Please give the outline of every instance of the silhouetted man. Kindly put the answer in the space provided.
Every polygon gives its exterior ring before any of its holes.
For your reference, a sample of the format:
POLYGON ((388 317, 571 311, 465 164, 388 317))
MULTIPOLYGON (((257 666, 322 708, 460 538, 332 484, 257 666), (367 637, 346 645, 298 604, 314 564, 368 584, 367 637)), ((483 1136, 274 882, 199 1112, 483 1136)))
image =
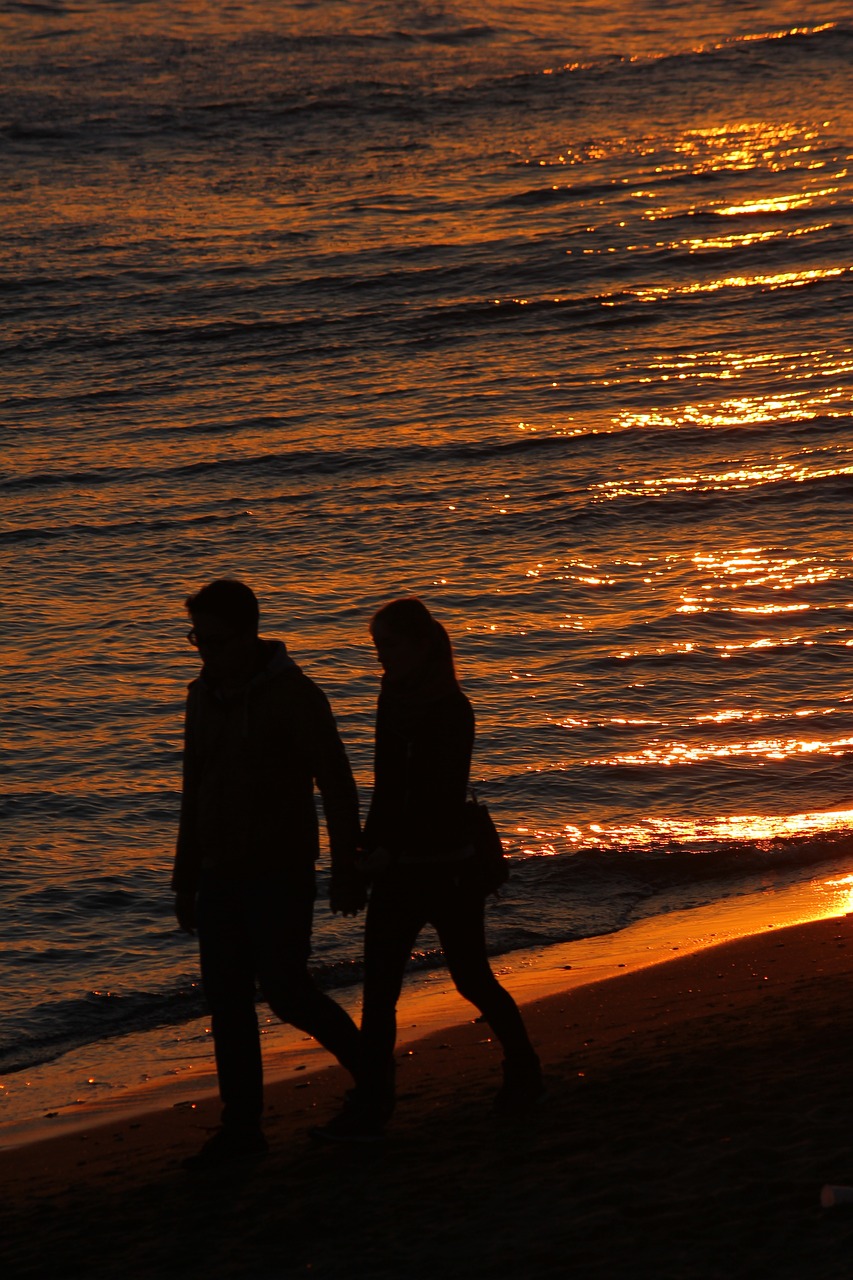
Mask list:
POLYGON ((314 796, 315 782, 322 798, 332 858, 331 910, 354 915, 364 904, 364 884, 353 863, 359 838, 358 798, 350 766, 325 694, 292 661, 283 642, 258 638, 259 603, 249 587, 238 581, 220 578, 185 601, 193 625, 187 636, 204 662, 201 673, 189 686, 186 710, 182 806, 172 884, 178 923, 186 932, 198 931, 203 989, 210 1009, 222 1108, 221 1127, 184 1166, 201 1169, 267 1150, 261 1127, 263 1075, 255 1002, 256 984, 276 1015, 318 1039, 354 1075, 359 1063, 359 1032, 347 1013, 316 986, 308 970, 319 838, 314 796))

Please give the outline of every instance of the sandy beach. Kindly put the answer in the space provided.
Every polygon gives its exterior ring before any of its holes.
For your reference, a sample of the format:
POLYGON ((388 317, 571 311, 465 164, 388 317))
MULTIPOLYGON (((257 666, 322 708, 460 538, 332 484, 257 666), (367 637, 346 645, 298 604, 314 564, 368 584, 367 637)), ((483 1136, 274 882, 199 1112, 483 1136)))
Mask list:
POLYGON ((853 1183, 853 1104, 849 1089, 853 919, 848 915, 766 932, 531 1002, 525 1008, 548 1075, 549 1098, 524 1120, 498 1121, 489 1109, 499 1074, 499 1053, 482 1023, 468 1021, 402 1047, 398 1114, 383 1144, 345 1149, 312 1140, 310 1128, 332 1114, 347 1082, 339 1068, 297 1070, 268 1088, 269 1157, 256 1165, 224 1174, 188 1175, 179 1165, 216 1124, 218 1105, 214 1098, 120 1119, 2 1152, 2 1276, 163 1277, 360 1277, 384 1280, 441 1276, 538 1277, 849 1277, 853 1263, 853 1210, 820 1207, 822 1185, 853 1183))

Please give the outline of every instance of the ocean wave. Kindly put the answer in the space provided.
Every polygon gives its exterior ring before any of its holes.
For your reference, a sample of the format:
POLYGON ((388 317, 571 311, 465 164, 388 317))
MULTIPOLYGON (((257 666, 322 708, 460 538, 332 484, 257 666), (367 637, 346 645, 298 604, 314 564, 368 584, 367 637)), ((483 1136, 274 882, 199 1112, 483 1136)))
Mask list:
MULTIPOLYGON (((549 69, 542 74, 557 81, 568 76, 574 81, 589 78, 648 80, 660 77, 679 79, 683 74, 697 77, 705 88, 712 87, 715 70, 734 67, 743 75, 755 70, 764 75, 768 67, 797 65, 814 57, 822 59, 829 53, 831 59, 846 63, 853 43, 853 28, 843 22, 827 22, 807 26, 738 35, 696 47, 633 55, 611 54, 600 58, 589 57, 549 69)), ((529 84, 530 76, 524 75, 519 79, 529 84)))
MULTIPOLYGON (((237 122, 244 140, 277 137, 283 124, 297 124, 305 146, 337 120, 341 137, 356 129, 429 121, 432 128, 456 129, 477 119, 537 111, 569 93, 578 118, 604 109, 613 115, 629 111, 638 94, 660 94, 666 103, 681 86, 694 102, 713 102, 736 81, 741 97, 748 86, 784 77, 806 83, 813 68, 825 76, 848 71, 851 41, 850 24, 836 22, 761 32, 678 49, 668 37, 662 49, 601 55, 590 47, 573 62, 544 67, 537 40, 485 24, 428 22, 422 27, 280 32, 276 30, 219 36, 194 28, 187 38, 137 34, 132 42, 117 35, 92 65, 69 56, 65 74, 49 69, 58 91, 39 100, 28 92, 26 118, 12 93, 5 105, 5 136, 23 149, 41 147, 56 151, 70 142, 84 149, 117 146, 124 140, 157 136, 158 143, 193 138, 197 145, 230 140, 237 122), (154 64, 164 69, 163 84, 152 94, 149 69, 154 64), (88 81, 99 81, 111 108, 106 112, 88 81), (441 59, 445 51, 459 53, 461 66, 448 65, 441 59), (209 87, 214 76, 220 87, 214 98, 209 87), (438 66, 426 55, 435 49, 438 66)), ((26 67, 31 85, 45 69, 34 55, 26 67)))
MULTIPOLYGON (((592 427, 571 433, 527 432, 507 436, 428 443, 415 441, 350 448, 283 448, 228 457, 188 457, 171 464, 167 450, 150 454, 150 465, 90 468, 73 477, 68 471, 35 471, 6 478, 0 487, 27 506, 19 512, 10 504, 6 529, 0 532, 0 545, 14 546, 85 538, 138 540, 214 527, 222 530, 252 525, 254 498, 234 496, 228 486, 251 489, 260 482, 267 492, 262 502, 267 511, 315 504, 328 484, 345 479, 352 487, 351 501, 334 503, 341 522, 367 488, 372 492, 371 508, 360 510, 360 529, 386 517, 377 506, 382 495, 391 502, 431 503, 452 476, 471 478, 460 491, 460 478, 453 482, 460 505, 456 518, 461 536, 481 537, 507 526, 508 515, 484 504, 477 491, 506 475, 507 467, 523 467, 526 496, 511 511, 512 528, 540 536, 608 525, 617 518, 622 528, 693 527, 709 522, 761 523, 773 509, 781 513, 780 528, 794 530, 802 512, 815 529, 834 520, 833 507, 851 498, 853 475, 828 465, 828 455, 818 456, 810 473, 806 465, 762 471, 758 466, 729 482, 719 479, 710 460, 690 482, 666 483, 653 480, 589 483, 585 469, 599 465, 612 474, 636 439, 643 439, 645 465, 669 465, 674 439, 685 454, 707 446, 712 434, 715 450, 744 448, 747 425, 698 426, 674 413, 673 420, 649 427, 643 414, 637 423, 611 423, 608 431, 592 427), (48 509, 33 505, 34 496, 66 493, 72 498, 83 486, 112 495, 98 519, 45 520, 48 509), (140 487, 159 486, 174 498, 159 511, 137 500, 140 487), (556 471, 571 458, 572 472, 555 483, 556 471), (274 494, 269 487, 290 482, 299 488, 274 494), (200 508, 195 486, 205 489, 200 508)), ((793 449, 802 444, 803 423, 768 420, 748 423, 748 443, 751 454, 766 445, 777 453, 787 440, 793 449)), ((813 439, 838 437, 839 419, 828 417, 807 423, 813 439)), ((230 426, 251 437, 255 433, 251 419, 230 426)), ((387 527, 386 539, 395 537, 395 527, 387 527)))
POLYGON ((38 1003, 26 1016, 4 1021, 0 1043, 0 1073, 15 1073, 58 1058, 74 1050, 118 1036, 181 1023, 202 1015, 204 1008, 198 983, 188 980, 183 988, 166 993, 139 991, 121 995, 110 992, 89 992, 81 997, 38 1003))
MULTIPOLYGON (((853 490, 853 475, 815 475, 801 481, 784 478, 767 478, 742 487, 722 486, 697 487, 688 492, 667 492, 655 497, 621 495, 595 498, 590 504, 575 510, 572 518, 577 523, 595 525, 612 518, 607 509, 615 504, 620 523, 624 526, 648 527, 650 522, 678 525, 682 527, 701 525, 708 521, 737 521, 744 532, 753 523, 763 522, 772 510, 778 508, 782 517, 782 528, 794 528, 796 511, 821 511, 814 503, 848 501, 853 490)), ((820 522, 820 514, 809 517, 820 522)))

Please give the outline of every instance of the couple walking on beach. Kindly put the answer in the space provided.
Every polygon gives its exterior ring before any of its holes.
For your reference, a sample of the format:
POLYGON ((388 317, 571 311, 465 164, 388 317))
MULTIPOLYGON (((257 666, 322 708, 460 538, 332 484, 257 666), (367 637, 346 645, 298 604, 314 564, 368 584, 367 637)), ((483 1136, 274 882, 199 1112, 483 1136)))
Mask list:
POLYGON ((259 602, 246 583, 220 578, 187 599, 191 640, 204 664, 187 697, 181 814, 172 885, 180 928, 198 934, 203 989, 210 1012, 222 1108, 221 1127, 185 1166, 202 1169, 262 1151, 263 1072, 255 1003, 256 985, 276 1016, 318 1039, 352 1075, 354 1082, 341 1111, 316 1134, 333 1142, 379 1139, 393 1112, 396 1009, 407 961, 424 924, 435 926, 455 986, 481 1012, 503 1046, 503 1083, 495 1101, 499 1111, 518 1111, 543 1095, 540 1065, 515 1002, 497 981, 488 962, 484 930, 485 884, 466 824, 466 799, 474 734, 474 713, 457 680, 449 635, 418 598, 397 599, 380 609, 369 625, 383 673, 376 720, 374 791, 362 833, 355 782, 328 700, 290 657, 283 642, 259 637, 259 602), (330 908, 354 916, 366 905, 362 1028, 315 983, 309 971, 318 835, 314 788, 320 791, 331 853, 330 908))

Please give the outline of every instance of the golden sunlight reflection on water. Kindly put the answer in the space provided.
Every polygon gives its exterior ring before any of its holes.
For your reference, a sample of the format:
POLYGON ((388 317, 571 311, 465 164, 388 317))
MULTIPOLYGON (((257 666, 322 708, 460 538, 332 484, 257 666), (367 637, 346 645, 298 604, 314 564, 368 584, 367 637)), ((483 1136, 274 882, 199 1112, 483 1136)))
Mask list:
POLYGON ((804 286, 813 282, 843 275, 849 272, 850 268, 840 266, 794 271, 728 276, 702 281, 692 281, 686 284, 654 286, 629 290, 631 294, 642 301, 655 301, 681 295, 714 292, 724 288, 752 288, 759 287, 766 290, 804 286))
POLYGON ((770 586, 777 590, 825 581, 837 575, 832 565, 820 562, 812 555, 799 556, 783 555, 757 547, 723 555, 716 553, 698 553, 693 557, 697 568, 710 572, 715 578, 741 578, 739 582, 730 581, 705 584, 708 590, 712 585, 735 589, 739 587, 770 586))
POLYGON ((775 737, 700 743, 681 741, 657 742, 653 738, 648 746, 638 751, 617 753, 596 758, 592 757, 586 762, 591 765, 647 765, 666 766, 692 764, 738 757, 782 761, 801 754, 842 756, 853 744, 853 737, 842 737, 828 740, 806 739, 779 736, 775 737))
POLYGON ((834 914, 853 914, 853 875, 848 875, 843 877, 827 879, 824 883, 825 887, 831 891, 833 895, 834 914))
MULTIPOLYGON (((611 824, 596 823, 585 825, 567 824, 560 829, 516 827, 520 847, 515 852, 530 855, 556 855, 570 849, 657 847, 667 842, 693 846, 701 843, 738 841, 765 842, 796 838, 815 840, 842 831, 853 823, 853 809, 825 812, 782 815, 760 814, 721 815, 703 819, 681 819, 650 816, 637 823, 611 824)), ((853 837, 838 843, 839 857, 853 850, 853 837)))
MULTIPOLYGON (((801 482, 835 476, 853 474, 853 451, 851 451, 851 461, 843 465, 810 465, 805 462, 788 462, 780 460, 719 471, 710 470, 686 475, 647 477, 628 483, 623 480, 605 480, 593 487, 607 498, 646 496, 656 495, 661 492, 747 489, 780 482, 801 482)), ((765 408, 759 417, 766 419, 768 415, 765 408)))
POLYGON ((748 231, 737 233, 733 232, 708 236, 698 236, 669 241, 658 241, 655 247, 670 250, 685 248, 692 253, 699 253, 705 251, 732 250, 740 248, 748 248, 773 241, 786 240, 814 234, 830 229, 831 223, 825 223, 805 227, 748 231))

